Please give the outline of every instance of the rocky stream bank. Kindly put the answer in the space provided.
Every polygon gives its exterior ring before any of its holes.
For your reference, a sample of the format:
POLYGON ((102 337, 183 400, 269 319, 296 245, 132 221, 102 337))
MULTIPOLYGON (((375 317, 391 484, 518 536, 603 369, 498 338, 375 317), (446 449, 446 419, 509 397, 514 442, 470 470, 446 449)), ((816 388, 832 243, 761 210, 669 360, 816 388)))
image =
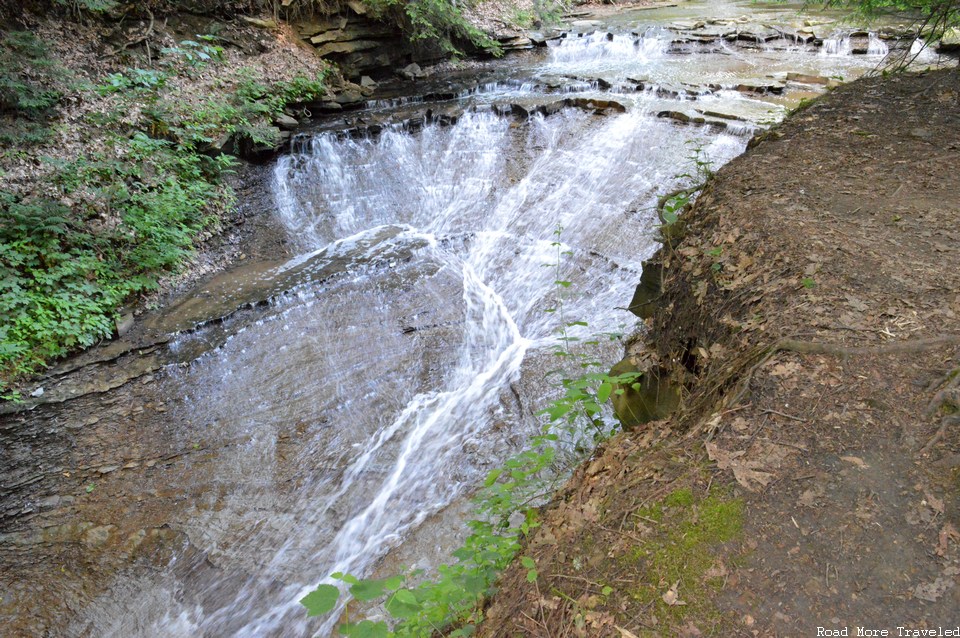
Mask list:
MULTIPOLYGON (((530 117, 558 117, 572 109, 602 123, 630 108, 633 97, 655 94, 654 114, 687 127, 759 134, 749 152, 715 177, 688 217, 686 237, 656 258, 664 273, 650 348, 632 353, 640 366, 659 365, 686 389, 680 414, 615 438, 575 476, 528 547, 542 577, 531 585, 519 569, 506 574, 485 630, 490 635, 809 635, 817 623, 836 628, 892 618, 917 627, 953 623, 958 605, 957 430, 953 420, 958 325, 957 180, 957 72, 864 81, 841 89, 768 132, 760 114, 716 107, 731 92, 778 101, 816 95, 831 79, 808 72, 778 70, 762 81, 717 85, 580 75, 540 76, 529 95, 491 101, 483 95, 502 87, 530 89, 521 74, 478 62, 424 71, 414 53, 349 3, 337 17, 289 27, 264 20, 236 24, 236 65, 263 64, 280 72, 309 68, 313 46, 346 69, 322 101, 294 106, 276 125, 287 131, 284 146, 247 149, 261 163, 325 130, 356 140, 490 112, 507 117, 517 138, 530 117), (682 538, 667 533, 668 524, 685 531, 682 538)), ((135 631, 140 608, 218 609, 257 577, 277 535, 292 537, 290 553, 308 555, 275 502, 308 487, 317 466, 340 480, 342 459, 312 437, 334 424, 305 417, 279 421, 269 435, 231 428, 230 413, 207 420, 187 400, 192 362, 278 314, 275 302, 358 270, 392 273, 386 286, 403 318, 382 340, 400 348, 452 342, 461 318, 454 303, 426 311, 408 281, 440 280, 435 300, 457 298, 460 292, 438 264, 416 262, 431 240, 386 227, 342 251, 338 245, 304 255, 264 212, 275 207, 266 170, 248 165, 236 181, 242 204, 183 279, 169 282, 156 311, 140 312, 122 338, 68 360, 37 381, 23 405, 4 408, 0 430, 4 451, 1 558, 5 585, 0 614, 10 635, 67 635, 135 631), (172 428, 171 410, 189 429, 172 428), (309 450, 309 469, 296 461, 309 450)), ((852 33, 836 41, 817 24, 771 28, 734 15, 712 21, 676 20, 666 47, 674 55, 787 47, 851 46, 851 55, 868 56, 871 46, 911 48, 910 30, 852 33)), ((543 55, 555 37, 643 45, 645 31, 604 30, 583 14, 568 32, 502 35, 518 57, 543 55)), ((444 355, 435 354, 405 372, 431 380, 444 355)), ((640 276, 605 255, 593 255, 615 276, 640 276)), ((175 616, 162 620, 172 635, 188 635, 196 629, 175 616)), ((215 631, 247 633, 250 627, 227 617, 215 631)), ((513 385, 503 393, 519 414, 527 410, 513 385)), ((271 614, 270 603, 251 597, 252 616, 271 614)), ((287 573, 262 586, 267 594, 284 590, 287 573)), ((284 386, 291 401, 307 401, 301 389, 284 386)), ((151 26, 145 21, 131 29, 132 40, 151 26)), ((468 245, 466 233, 441 242, 468 245)))

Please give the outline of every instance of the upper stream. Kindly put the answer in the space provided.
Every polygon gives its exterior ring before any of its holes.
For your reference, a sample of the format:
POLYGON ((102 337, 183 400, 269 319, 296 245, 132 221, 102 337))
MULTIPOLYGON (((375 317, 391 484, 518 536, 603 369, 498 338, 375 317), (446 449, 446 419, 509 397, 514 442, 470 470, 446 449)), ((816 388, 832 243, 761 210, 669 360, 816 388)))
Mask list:
MULTIPOLYGON (((819 25, 826 38, 820 48, 781 36, 801 23, 788 5, 689 3, 677 8, 619 13, 602 25, 586 23, 540 50, 503 59, 480 81, 442 102, 383 98, 355 117, 378 127, 346 134, 322 124, 301 134, 272 168, 273 213, 297 256, 255 269, 218 301, 269 302, 230 314, 223 321, 178 335, 170 349, 207 351, 185 365, 171 365, 156 375, 150 410, 125 412, 145 441, 161 441, 176 461, 143 465, 103 473, 95 489, 115 495, 117 518, 78 528, 82 539, 101 526, 111 541, 98 545, 123 556, 110 582, 101 584, 65 630, 67 635, 128 636, 330 636, 333 621, 308 621, 297 600, 332 573, 372 574, 384 560, 430 568, 462 534, 456 513, 479 480, 539 427, 539 411, 555 390, 544 374, 557 366, 557 276, 572 283, 563 301, 563 320, 586 322, 576 336, 634 332, 639 322, 625 311, 645 260, 656 248, 656 197, 690 181, 695 156, 717 168, 743 151, 751 134, 781 118, 788 107, 823 88, 789 81, 787 73, 850 79, 878 65, 889 45, 875 34, 863 36, 866 50, 857 53, 846 29, 819 25), (770 39, 752 43, 703 35, 739 23, 765 29, 770 39), (410 114, 428 111, 455 114, 410 127, 410 114), (141 513, 153 498, 166 502, 164 515, 141 513), (137 554, 141 541, 158 537, 148 557, 137 554)), ((590 355, 613 365, 622 354, 622 341, 604 339, 590 355)), ((147 443, 107 437, 121 464, 147 443)))

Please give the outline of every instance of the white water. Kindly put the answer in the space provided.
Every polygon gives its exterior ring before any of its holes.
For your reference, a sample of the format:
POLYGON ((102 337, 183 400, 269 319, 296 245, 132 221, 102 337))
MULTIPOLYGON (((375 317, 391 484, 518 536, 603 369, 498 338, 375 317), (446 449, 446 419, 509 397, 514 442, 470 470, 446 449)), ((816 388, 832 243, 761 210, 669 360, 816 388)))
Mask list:
MULTIPOLYGON (((548 118, 536 117, 518 134, 509 121, 488 113, 468 115, 452 128, 429 127, 417 136, 391 130, 376 140, 339 140, 329 134, 314 139, 308 154, 279 162, 277 170, 278 206, 290 231, 310 248, 368 226, 402 223, 431 238, 429 256, 462 281, 464 313, 463 333, 444 387, 415 396, 390 423, 373 437, 370 446, 350 462, 340 485, 317 506, 322 514, 346 497, 356 500, 352 485, 379 456, 385 443, 402 436, 401 450, 378 490, 370 494, 365 506, 346 522, 316 561, 321 575, 332 572, 365 573, 380 555, 409 529, 452 501, 470 482, 442 480, 450 466, 464 462, 457 454, 463 440, 476 439, 492 425, 488 413, 497 407, 501 390, 517 379, 526 352, 550 347, 557 317, 543 311, 552 305, 554 271, 542 266, 554 260, 553 231, 559 225, 576 258, 564 267, 581 295, 568 302, 567 316, 590 320, 592 331, 615 330, 632 319, 611 307, 631 295, 632 277, 611 277, 611 264, 634 274, 651 249, 649 213, 626 218, 623 211, 641 194, 649 204, 660 184, 672 182, 675 158, 686 152, 685 139, 671 126, 637 110, 598 125, 582 112, 570 111, 548 118), (446 248, 442 241, 449 234, 468 232, 472 239, 446 248), (508 160, 515 145, 521 145, 520 160, 508 160)), ((720 163, 740 151, 742 142, 729 136, 705 140, 708 153, 720 163)), ((244 629, 254 634, 277 628, 273 622, 292 623, 281 608, 244 629)), ((309 591, 311 583, 291 600, 309 591)))
MULTIPOLYGON (((853 55, 853 46, 850 34, 838 33, 829 38, 824 39, 821 51, 821 56, 832 57, 841 57, 853 55)), ((887 55, 889 51, 888 45, 874 33, 868 33, 868 44, 865 55, 871 57, 882 57, 887 55)))
MULTIPOLYGON (((492 429, 498 422, 513 422, 528 435, 534 423, 502 406, 504 390, 517 383, 529 354, 549 364, 558 316, 544 311, 553 304, 555 272, 542 266, 555 260, 553 229, 562 224, 564 242, 575 255, 562 267, 576 292, 564 309, 568 318, 590 321, 590 331, 614 331, 636 320, 615 307, 629 300, 643 261, 653 250, 650 211, 626 214, 633 204, 650 205, 661 187, 674 182, 677 158, 688 154, 691 134, 719 164, 741 151, 743 139, 683 130, 638 110, 599 122, 585 113, 571 110, 518 127, 490 113, 469 114, 454 127, 428 127, 416 136, 393 130, 372 141, 318 136, 303 155, 282 159, 275 170, 278 210, 305 253, 339 239, 375 236, 387 225, 406 229, 384 241, 396 246, 413 245, 415 264, 431 264, 427 274, 400 258, 380 268, 365 266, 315 295, 292 295, 278 302, 277 317, 246 328, 220 349, 196 362, 182 381, 192 411, 218 424, 218 437, 249 439, 244 444, 220 454, 217 481, 239 481, 247 468, 258 468, 247 480, 254 490, 228 495, 218 513, 200 513, 187 525, 192 539, 228 567, 233 595, 216 606, 180 609, 175 622, 192 628, 173 635, 246 636, 328 634, 332 625, 309 625, 297 600, 335 570, 365 575, 385 552, 482 478, 502 446, 492 429), (306 421, 317 434, 284 463, 277 462, 278 436, 286 420, 306 421), (453 325, 433 339, 404 336, 401 323, 417 313, 453 325), (288 492, 283 480, 303 483, 288 492)), ((153 624, 157 636, 171 628, 172 616, 153 624)), ((523 400, 543 406, 520 385, 523 400)), ((620 346, 612 345, 606 356, 615 357, 620 346)))
MULTIPOLYGON (((567 319, 589 322, 583 335, 634 328, 637 320, 617 307, 628 304, 644 260, 655 249, 653 202, 691 168, 689 157, 698 146, 717 167, 742 151, 751 122, 731 124, 731 131, 679 126, 655 116, 659 109, 692 102, 663 99, 647 91, 624 98, 628 112, 602 117, 571 109, 521 122, 486 112, 467 113, 449 128, 431 125, 414 134, 390 128, 374 140, 318 135, 276 165, 273 185, 278 217, 301 256, 287 265, 293 269, 320 255, 323 263, 342 266, 336 274, 281 295, 262 319, 239 328, 225 344, 171 375, 172 394, 183 396, 171 412, 195 429, 182 434, 181 448, 199 439, 216 452, 214 460, 186 461, 185 473, 198 495, 175 524, 206 562, 194 566, 184 553, 171 559, 169 568, 92 605, 96 634, 107 636, 329 636, 333 620, 308 622, 297 600, 336 570, 365 576, 377 562, 468 491, 538 424, 532 415, 552 392, 543 374, 556 365, 551 353, 559 316, 544 311, 555 305, 553 232, 560 226, 567 251, 560 278, 574 282, 564 310, 567 319)), ((688 86, 693 104, 715 110, 731 107, 760 118, 781 107, 728 89, 706 94, 706 84, 734 85, 777 68, 769 53, 670 56, 667 34, 651 29, 640 36, 600 33, 562 41, 529 71, 529 80, 484 85, 472 94, 488 100, 530 98, 547 75, 653 79, 657 83, 688 86)), ((806 52, 790 68, 826 73, 855 63, 806 52)), ((613 362, 622 347, 614 342, 597 356, 613 362)), ((574 88, 596 96, 598 84, 585 81, 574 88)))

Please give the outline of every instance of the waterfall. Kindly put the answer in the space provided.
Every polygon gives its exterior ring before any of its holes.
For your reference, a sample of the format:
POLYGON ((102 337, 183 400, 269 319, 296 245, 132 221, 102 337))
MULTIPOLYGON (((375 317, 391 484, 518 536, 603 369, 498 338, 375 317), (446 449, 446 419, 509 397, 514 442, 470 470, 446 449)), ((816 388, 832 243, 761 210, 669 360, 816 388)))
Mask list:
MULTIPOLYGON (((187 424, 172 435, 171 450, 191 449, 201 439, 211 454, 186 454, 176 467, 184 497, 165 519, 180 545, 163 568, 125 577, 91 604, 67 635, 207 637, 330 636, 333 620, 307 619, 297 600, 337 570, 367 577, 409 545, 417 567, 432 568, 462 531, 441 518, 460 506, 483 477, 541 425, 536 414, 557 392, 545 375, 559 364, 553 352, 560 317, 545 311, 555 305, 555 230, 563 226, 560 278, 572 282, 564 307, 566 319, 587 322, 573 337, 636 330, 636 318, 622 310, 632 295, 644 260, 656 249, 656 197, 685 182, 695 151, 709 156, 714 170, 741 152, 760 121, 779 118, 785 107, 737 86, 771 84, 770 74, 796 69, 827 74, 876 65, 860 56, 839 57, 850 44, 843 36, 774 64, 770 54, 726 45, 672 55, 669 32, 653 28, 632 32, 571 35, 513 65, 493 81, 486 77, 444 102, 465 105, 453 124, 428 123, 415 133, 386 123, 369 137, 304 132, 290 154, 277 160, 272 175, 273 215, 295 257, 262 275, 280 281, 267 301, 222 322, 229 335, 187 366, 166 370, 161 380, 169 422, 187 424), (733 115, 724 131, 657 118, 657 112, 684 109, 733 115), (527 119, 498 115, 516 109, 471 110, 476 104, 557 106, 527 119), (623 108, 560 108, 565 104, 606 98, 612 85, 623 108), (588 93, 589 99, 565 101, 571 91, 588 93)), ((590 352, 597 361, 615 362, 623 345, 610 340, 590 352)), ((177 337, 174 349, 204 341, 215 328, 207 326, 177 337)), ((369 103, 370 108, 408 107, 429 99, 411 96, 369 103)))
POLYGON ((588 34, 572 35, 558 41, 550 47, 550 62, 554 67, 574 68, 590 66, 650 62, 661 58, 665 55, 670 43, 670 35, 659 29, 648 29, 641 35, 596 32, 588 34))
POLYGON ((828 38, 824 39, 821 49, 821 56, 846 56, 851 55, 852 47, 850 36, 847 34, 836 34, 828 38))
POLYGON ((874 33, 869 33, 869 40, 868 44, 867 55, 872 56, 886 56, 889 51, 888 45, 874 33))

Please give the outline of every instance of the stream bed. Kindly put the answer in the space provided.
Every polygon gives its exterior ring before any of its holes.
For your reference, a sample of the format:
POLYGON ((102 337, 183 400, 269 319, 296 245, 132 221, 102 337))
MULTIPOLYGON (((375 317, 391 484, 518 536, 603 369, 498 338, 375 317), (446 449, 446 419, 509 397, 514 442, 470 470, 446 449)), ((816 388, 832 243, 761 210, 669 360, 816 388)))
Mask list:
POLYGON ((848 80, 876 67, 891 47, 912 45, 795 14, 795 6, 729 2, 621 12, 600 21, 582 20, 543 47, 511 56, 469 76, 459 73, 426 81, 431 93, 379 96, 365 110, 317 120, 270 169, 272 219, 286 235, 290 254, 223 273, 149 321, 157 343, 104 359, 99 374, 117 376, 88 394, 70 388, 71 378, 47 383, 47 397, 85 396, 2 417, 4 506, 0 554, 4 583, 0 622, 23 635, 110 636, 330 636, 333 621, 307 620, 297 600, 336 570, 364 576, 387 564, 431 568, 460 540, 465 499, 484 476, 540 427, 539 412, 557 391, 546 374, 557 366, 557 278, 573 283, 564 295, 562 320, 584 322, 572 336, 614 335, 584 349, 593 358, 614 364, 640 322, 625 310, 646 259, 656 250, 656 197, 686 183, 698 159, 716 169, 743 151, 749 139, 834 78, 848 80), (124 378, 129 361, 152 362, 124 378))

